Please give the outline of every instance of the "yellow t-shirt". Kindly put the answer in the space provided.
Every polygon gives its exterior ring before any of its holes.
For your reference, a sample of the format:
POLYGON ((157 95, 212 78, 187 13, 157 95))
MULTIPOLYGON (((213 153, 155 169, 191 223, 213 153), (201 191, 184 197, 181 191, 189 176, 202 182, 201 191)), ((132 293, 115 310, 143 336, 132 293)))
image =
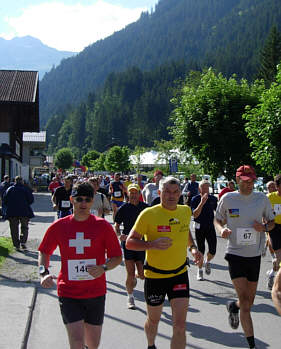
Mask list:
POLYGON ((278 192, 274 192, 269 194, 268 193, 268 197, 273 209, 275 216, 275 220, 274 218, 275 223, 280 224, 281 224, 281 196, 278 195, 278 192))
MULTIPOLYGON (((156 268, 164 270, 171 270, 176 269, 182 265, 185 261, 187 256, 187 248, 189 244, 189 230, 191 215, 191 210, 189 206, 178 205, 176 210, 167 210, 160 204, 146 209, 142 211, 134 225, 133 229, 138 233, 144 237, 145 241, 152 241, 157 239, 160 237, 170 237, 172 240, 172 246, 165 250, 146 250, 146 259, 149 265, 156 268)), ((186 267, 176 274, 160 274, 146 269, 144 272, 146 278, 169 278, 180 274, 186 271, 186 267)))

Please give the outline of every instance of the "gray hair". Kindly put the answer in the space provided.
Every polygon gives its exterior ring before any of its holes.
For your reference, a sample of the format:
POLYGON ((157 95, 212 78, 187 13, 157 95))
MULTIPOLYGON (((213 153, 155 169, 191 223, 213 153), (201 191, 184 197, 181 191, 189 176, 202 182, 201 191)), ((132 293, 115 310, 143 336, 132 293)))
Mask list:
POLYGON ((208 184, 210 187, 210 182, 208 180, 204 179, 200 181, 199 185, 200 189, 204 184, 208 184))
POLYGON ((181 187, 179 179, 176 178, 172 176, 167 176, 169 177, 162 178, 159 183, 159 190, 162 192, 165 185, 170 184, 174 184, 178 185, 179 189, 181 189, 181 187))

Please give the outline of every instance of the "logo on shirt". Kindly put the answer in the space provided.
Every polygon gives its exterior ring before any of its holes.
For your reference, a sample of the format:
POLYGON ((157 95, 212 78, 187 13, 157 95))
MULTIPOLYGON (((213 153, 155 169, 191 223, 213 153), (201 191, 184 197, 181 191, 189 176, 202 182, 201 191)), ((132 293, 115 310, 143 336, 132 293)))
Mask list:
POLYGON ((171 232, 171 227, 169 226, 157 226, 157 231, 160 232, 171 232))
POLYGON ((239 217, 239 209, 229 209, 229 215, 231 218, 235 218, 239 217))
POLYGON ((172 218, 169 220, 169 224, 172 225, 180 224, 180 221, 176 218, 172 218))

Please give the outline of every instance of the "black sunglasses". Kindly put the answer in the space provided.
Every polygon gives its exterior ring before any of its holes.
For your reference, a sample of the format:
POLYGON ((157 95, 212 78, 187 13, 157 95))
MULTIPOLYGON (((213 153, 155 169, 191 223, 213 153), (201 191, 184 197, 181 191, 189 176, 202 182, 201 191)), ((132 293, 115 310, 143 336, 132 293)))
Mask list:
POLYGON ((93 200, 91 199, 93 198, 87 197, 85 199, 81 197, 77 197, 76 196, 75 201, 79 203, 86 201, 84 202, 89 203, 93 200))

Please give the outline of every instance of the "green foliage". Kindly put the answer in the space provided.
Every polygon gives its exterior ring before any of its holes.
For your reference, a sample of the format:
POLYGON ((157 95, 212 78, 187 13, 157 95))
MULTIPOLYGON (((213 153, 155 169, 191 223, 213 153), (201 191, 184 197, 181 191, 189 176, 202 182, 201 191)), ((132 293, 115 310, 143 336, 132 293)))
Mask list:
POLYGON ((11 238, 4 237, 0 237, 0 265, 2 265, 6 258, 10 253, 14 251, 13 243, 12 242, 11 238))
POLYGON ((251 145, 253 149, 252 156, 264 171, 268 174, 274 175, 281 172, 281 157, 280 157, 281 141, 281 65, 279 65, 276 77, 276 83, 272 83, 271 87, 263 92, 259 99, 259 104, 254 108, 248 107, 246 112, 243 116, 246 121, 247 119, 246 127, 246 131, 251 141, 251 145))
POLYGON ((259 78, 263 79, 268 87, 269 87, 271 83, 275 81, 275 79, 277 72, 277 66, 281 61, 281 33, 279 33, 276 26, 273 26, 268 37, 264 46, 261 52, 261 66, 259 74, 259 78))
POLYGON ((249 86, 245 80, 238 82, 234 77, 227 79, 221 74, 216 74, 210 69, 201 75, 201 80, 199 84, 192 85, 189 78, 183 87, 181 95, 174 99, 175 107, 172 116, 174 122, 174 126, 171 131, 179 147, 195 157, 199 162, 205 172, 215 178, 222 174, 229 178, 233 178, 236 168, 243 163, 251 163, 249 142, 244 129, 245 122, 242 118, 246 105, 256 106, 258 99, 258 95, 261 89, 260 85, 249 86))
POLYGON ((73 158, 73 154, 70 148, 61 148, 55 155, 55 166, 64 170, 65 170, 69 169, 72 165, 74 160, 73 158))
POLYGON ((133 162, 136 164, 135 167, 136 172, 138 173, 140 172, 141 162, 141 155, 146 152, 146 147, 136 146, 134 150, 131 154, 135 161, 133 162))
POLYGON ((106 170, 112 172, 126 172, 128 171, 130 167, 129 156, 129 149, 126 147, 113 146, 106 154, 106 156, 104 164, 106 170))
POLYGON ((86 166, 90 168, 91 167, 91 163, 95 160, 99 158, 101 154, 98 151, 94 150, 89 150, 82 158, 82 165, 86 166))
POLYGON ((105 171, 105 165, 104 165, 106 157, 106 153, 101 153, 99 157, 99 158, 96 159, 91 161, 90 164, 90 168, 94 171, 105 171))

